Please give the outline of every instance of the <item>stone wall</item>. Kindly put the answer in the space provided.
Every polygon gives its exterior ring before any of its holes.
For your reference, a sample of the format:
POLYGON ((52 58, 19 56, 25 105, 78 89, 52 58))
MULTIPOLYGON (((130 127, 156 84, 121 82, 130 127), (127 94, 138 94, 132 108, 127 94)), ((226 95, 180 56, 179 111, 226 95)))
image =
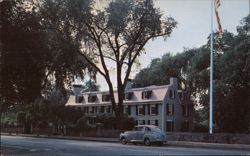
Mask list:
POLYGON ((211 134, 205 133, 167 133, 168 140, 171 141, 182 141, 199 142, 218 143, 237 144, 250 144, 250 134, 238 134, 220 133, 211 134))

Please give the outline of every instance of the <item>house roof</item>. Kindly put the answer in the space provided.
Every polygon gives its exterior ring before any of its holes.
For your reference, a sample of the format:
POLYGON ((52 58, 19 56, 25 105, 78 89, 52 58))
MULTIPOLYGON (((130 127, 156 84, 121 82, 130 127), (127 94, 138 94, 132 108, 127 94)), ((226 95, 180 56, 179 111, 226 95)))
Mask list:
MULTIPOLYGON (((166 85, 158 86, 152 85, 154 86, 150 86, 141 88, 134 88, 126 90, 125 92, 133 92, 133 94, 130 100, 124 100, 124 104, 144 103, 153 102, 159 102, 163 101, 167 92, 167 91, 171 85, 166 85), (145 91, 152 91, 151 95, 149 99, 142 99, 142 92, 144 92, 145 91)), ((97 91, 95 92, 81 92, 81 94, 80 95, 84 97, 84 103, 76 103, 75 100, 75 96, 70 96, 70 97, 66 105, 67 106, 78 106, 104 104, 111 104, 111 102, 103 101, 102 100, 102 95, 106 95, 109 94, 109 91, 97 91), (88 102, 88 96, 93 94, 97 95, 97 100, 94 102, 88 102)), ((118 95, 117 91, 114 91, 115 99, 116 103, 118 100, 118 95)))

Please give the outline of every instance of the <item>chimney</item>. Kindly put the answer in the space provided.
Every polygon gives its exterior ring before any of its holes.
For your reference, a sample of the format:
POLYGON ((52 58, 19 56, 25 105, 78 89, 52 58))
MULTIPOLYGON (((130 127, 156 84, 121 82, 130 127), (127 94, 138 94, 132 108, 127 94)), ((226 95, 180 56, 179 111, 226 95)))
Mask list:
POLYGON ((126 90, 127 90, 131 89, 133 84, 132 79, 128 79, 127 82, 125 89, 126 90))
POLYGON ((170 85, 174 87, 176 89, 178 89, 178 85, 177 78, 173 77, 170 77, 170 85))
POLYGON ((75 96, 79 95, 81 91, 83 88, 83 86, 82 85, 78 85, 74 84, 73 87, 73 91, 75 96))

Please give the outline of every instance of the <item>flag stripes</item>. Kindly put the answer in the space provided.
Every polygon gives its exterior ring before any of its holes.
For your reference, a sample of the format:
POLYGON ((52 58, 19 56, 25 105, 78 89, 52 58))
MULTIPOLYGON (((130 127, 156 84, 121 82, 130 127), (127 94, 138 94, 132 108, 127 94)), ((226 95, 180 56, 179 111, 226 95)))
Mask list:
POLYGON ((218 9, 220 6, 220 0, 214 0, 215 12, 216 17, 219 31, 219 33, 222 33, 222 28, 219 15, 218 10, 218 9))

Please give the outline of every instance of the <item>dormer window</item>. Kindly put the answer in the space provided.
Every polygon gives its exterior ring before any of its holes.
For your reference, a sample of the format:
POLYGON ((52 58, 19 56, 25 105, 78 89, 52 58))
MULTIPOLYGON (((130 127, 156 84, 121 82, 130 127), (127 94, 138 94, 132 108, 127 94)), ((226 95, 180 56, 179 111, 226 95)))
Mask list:
POLYGON ((88 97, 88 102, 90 103, 95 102, 97 98, 96 94, 90 94, 88 97))
POLYGON ((173 99, 175 98, 175 91, 174 90, 170 90, 169 93, 170 98, 173 99))
POLYGON ((110 95, 108 94, 103 94, 102 97, 102 101, 105 102, 106 102, 110 101, 110 95))
POLYGON ((143 91, 142 94, 142 99, 149 99, 151 97, 152 91, 143 91))
POLYGON ((131 100, 133 95, 133 92, 126 92, 124 95, 124 100, 131 100))
POLYGON ((81 95, 79 95, 75 97, 75 103, 82 103, 84 101, 84 97, 81 95))

